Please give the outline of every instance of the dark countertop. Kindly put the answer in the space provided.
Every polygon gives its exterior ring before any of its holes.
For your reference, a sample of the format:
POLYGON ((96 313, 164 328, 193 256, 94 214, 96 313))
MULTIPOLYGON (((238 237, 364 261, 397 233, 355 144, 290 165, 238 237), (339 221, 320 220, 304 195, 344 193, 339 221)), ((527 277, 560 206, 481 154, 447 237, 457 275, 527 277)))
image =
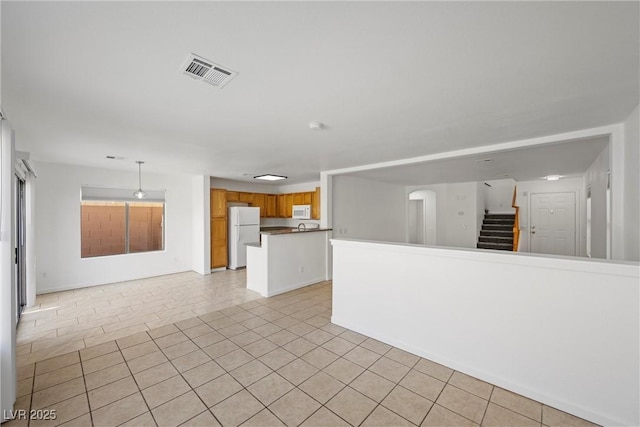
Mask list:
POLYGON ((310 228, 303 231, 296 228, 288 227, 260 227, 260 234, 271 235, 289 234, 306 233, 324 231, 331 231, 331 228, 310 228))

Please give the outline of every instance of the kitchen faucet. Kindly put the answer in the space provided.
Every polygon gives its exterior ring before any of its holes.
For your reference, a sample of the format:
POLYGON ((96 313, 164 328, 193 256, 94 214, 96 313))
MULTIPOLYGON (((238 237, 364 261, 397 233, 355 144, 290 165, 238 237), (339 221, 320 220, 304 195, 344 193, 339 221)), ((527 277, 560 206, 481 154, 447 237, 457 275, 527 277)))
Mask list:
POLYGON ((306 224, 304 223, 299 223, 297 228, 299 232, 300 230, 301 232, 301 225, 302 227, 302 231, 306 231, 306 224))

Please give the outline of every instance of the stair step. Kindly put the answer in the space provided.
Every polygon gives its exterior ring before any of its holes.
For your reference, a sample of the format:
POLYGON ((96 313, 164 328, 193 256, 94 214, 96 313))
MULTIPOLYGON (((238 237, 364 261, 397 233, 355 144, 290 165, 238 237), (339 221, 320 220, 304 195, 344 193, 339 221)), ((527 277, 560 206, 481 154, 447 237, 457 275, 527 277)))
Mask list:
POLYGON ((511 238, 513 237, 513 233, 512 229, 508 229, 510 230, 481 230, 480 232, 480 236, 490 236, 503 237, 507 237, 511 238))
POLYGON ((485 219, 510 219, 515 220, 515 214, 485 214, 485 219))
POLYGON ((514 223, 514 219, 491 219, 485 218, 483 221, 484 224, 508 224, 513 225, 514 223))
POLYGON ((513 245, 511 244, 488 243, 484 242, 480 242, 477 244, 477 248, 484 249, 502 250, 507 251, 512 251, 513 249, 513 245))
POLYGON ((483 224, 481 230, 491 230, 508 231, 512 231, 513 229, 513 224, 509 225, 509 224, 505 225, 501 224, 483 224))
POLYGON ((480 236, 479 238, 479 242, 488 243, 496 243, 513 245, 513 236, 504 237, 500 236, 480 236))

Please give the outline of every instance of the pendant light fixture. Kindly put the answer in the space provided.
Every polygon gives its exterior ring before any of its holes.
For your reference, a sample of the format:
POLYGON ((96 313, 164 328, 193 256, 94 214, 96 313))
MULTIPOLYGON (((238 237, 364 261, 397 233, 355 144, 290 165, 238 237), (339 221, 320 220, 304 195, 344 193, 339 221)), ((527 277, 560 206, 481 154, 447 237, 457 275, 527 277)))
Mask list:
POLYGON ((135 192, 132 194, 138 199, 142 199, 146 197, 146 193, 142 190, 141 185, 141 165, 145 162, 141 161, 135 161, 138 165, 139 171, 139 189, 135 192))

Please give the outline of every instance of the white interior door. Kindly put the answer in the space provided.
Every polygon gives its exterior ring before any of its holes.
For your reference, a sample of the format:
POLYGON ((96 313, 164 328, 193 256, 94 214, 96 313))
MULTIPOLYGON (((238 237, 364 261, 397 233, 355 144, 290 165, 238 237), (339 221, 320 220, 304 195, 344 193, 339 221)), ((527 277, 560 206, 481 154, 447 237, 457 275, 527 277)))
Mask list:
POLYGON ((575 193, 539 193, 531 195, 530 245, 531 252, 558 255, 575 256, 576 215, 575 200, 575 193))

